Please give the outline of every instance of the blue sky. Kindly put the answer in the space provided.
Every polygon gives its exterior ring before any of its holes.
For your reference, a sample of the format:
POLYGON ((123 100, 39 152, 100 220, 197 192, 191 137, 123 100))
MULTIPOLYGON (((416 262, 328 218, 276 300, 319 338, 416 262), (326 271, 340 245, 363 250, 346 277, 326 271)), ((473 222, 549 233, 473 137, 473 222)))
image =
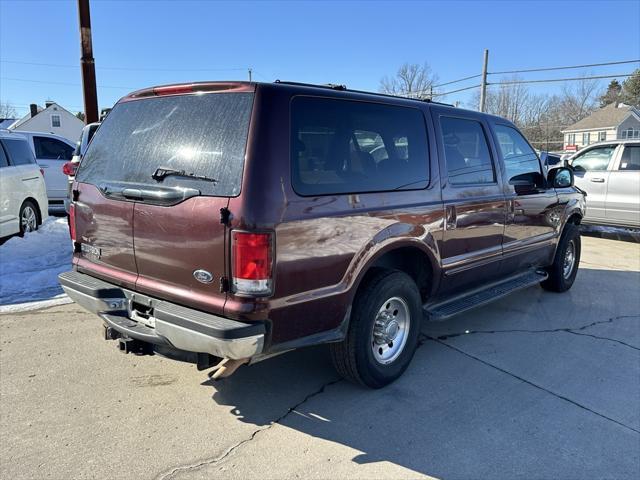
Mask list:
MULTIPOLYGON (((640 1, 519 2, 515 1, 473 2, 321 2, 107 1, 91 0, 94 55, 96 60, 100 107, 110 106, 128 91, 147 86, 180 81, 247 78, 247 67, 253 67, 255 80, 271 81, 277 78, 316 83, 342 83, 354 89, 377 90, 381 76, 393 73, 402 62, 429 63, 442 82, 480 73, 484 47, 490 49, 490 71, 608 62, 640 58, 640 1)), ((13 103, 22 115, 28 110, 28 104, 51 98, 74 112, 82 109, 77 8, 75 1, 27 1, 0 0, 0 101, 13 103), (46 66, 13 62, 61 65, 46 66)), ((552 72, 523 74, 523 79, 554 78, 584 74, 623 74, 638 68, 637 64, 552 72)), ((534 92, 558 91, 562 84, 544 84, 531 87, 534 92)), ((469 101, 471 91, 447 96, 448 102, 469 101)), ((477 80, 449 86, 452 89, 474 84, 477 80)))

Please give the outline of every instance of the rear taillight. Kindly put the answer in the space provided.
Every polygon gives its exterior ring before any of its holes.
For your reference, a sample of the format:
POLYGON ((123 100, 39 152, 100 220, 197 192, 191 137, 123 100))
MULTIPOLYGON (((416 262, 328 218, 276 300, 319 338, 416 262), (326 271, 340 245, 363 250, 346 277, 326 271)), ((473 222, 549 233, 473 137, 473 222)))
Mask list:
POLYGON ((42 176, 44 177, 45 173, 44 169, 42 168, 39 169, 42 176))
POLYGON ((75 205, 76 204, 72 203, 69 206, 69 228, 71 240, 74 242, 76 241, 76 233, 75 212, 75 205))
POLYGON ((62 167, 63 174, 67 175, 68 176, 75 176, 78 165, 78 163, 69 161, 70 162, 65 162, 62 167))
POLYGON ((232 231, 232 285, 234 293, 242 295, 268 295, 272 293, 273 244, 271 233, 255 233, 232 231))

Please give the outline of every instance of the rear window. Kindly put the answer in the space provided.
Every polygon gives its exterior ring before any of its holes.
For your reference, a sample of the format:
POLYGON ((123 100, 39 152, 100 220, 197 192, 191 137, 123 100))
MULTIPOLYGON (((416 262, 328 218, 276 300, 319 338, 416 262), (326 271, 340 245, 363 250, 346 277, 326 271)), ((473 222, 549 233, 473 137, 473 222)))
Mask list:
POLYGON ((199 189, 203 195, 222 196, 235 196, 239 194, 253 97, 253 93, 216 93, 212 94, 161 97, 127 102, 116 105, 96 132, 83 158, 77 177, 78 181, 87 183, 114 182, 150 185, 175 186, 199 189), (154 180, 151 175, 160 167, 176 170, 183 170, 187 173, 214 179, 216 182, 177 176, 167 176, 161 183, 154 180))
POLYGON ((429 182, 429 168, 426 130, 422 112, 417 109, 372 103, 309 97, 295 97, 292 102, 292 124, 291 145, 293 186, 297 193, 303 195, 318 195, 416 189, 425 188, 429 182))

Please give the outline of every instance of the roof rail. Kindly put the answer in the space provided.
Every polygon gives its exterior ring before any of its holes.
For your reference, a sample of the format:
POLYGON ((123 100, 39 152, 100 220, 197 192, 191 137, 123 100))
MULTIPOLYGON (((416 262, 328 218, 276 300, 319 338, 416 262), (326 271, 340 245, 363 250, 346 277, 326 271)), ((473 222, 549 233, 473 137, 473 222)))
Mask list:
POLYGON ((360 90, 347 89, 346 85, 342 84, 335 84, 331 83, 325 84, 318 84, 289 81, 285 81, 277 79, 274 83, 298 86, 304 86, 331 89, 341 91, 347 91, 357 93, 380 96, 384 97, 405 99, 419 101, 441 105, 456 107, 452 104, 434 101, 432 99, 426 98, 422 99, 405 96, 360 90))

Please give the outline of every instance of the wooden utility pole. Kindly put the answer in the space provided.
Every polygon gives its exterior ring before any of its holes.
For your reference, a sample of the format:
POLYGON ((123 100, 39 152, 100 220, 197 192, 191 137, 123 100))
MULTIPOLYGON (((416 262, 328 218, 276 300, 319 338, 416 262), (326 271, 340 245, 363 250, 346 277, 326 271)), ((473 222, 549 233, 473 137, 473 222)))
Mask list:
POLYGON ((98 113, 97 90, 96 83, 95 66, 92 49, 92 43, 89 0, 78 0, 79 21, 80 29, 81 51, 81 67, 84 105, 85 121, 86 124, 97 122, 99 118, 98 113))
POLYGON ((481 88, 480 95, 480 103, 479 108, 480 112, 485 112, 486 98, 487 76, 488 60, 489 50, 485 48, 484 52, 484 56, 482 74, 481 88))

